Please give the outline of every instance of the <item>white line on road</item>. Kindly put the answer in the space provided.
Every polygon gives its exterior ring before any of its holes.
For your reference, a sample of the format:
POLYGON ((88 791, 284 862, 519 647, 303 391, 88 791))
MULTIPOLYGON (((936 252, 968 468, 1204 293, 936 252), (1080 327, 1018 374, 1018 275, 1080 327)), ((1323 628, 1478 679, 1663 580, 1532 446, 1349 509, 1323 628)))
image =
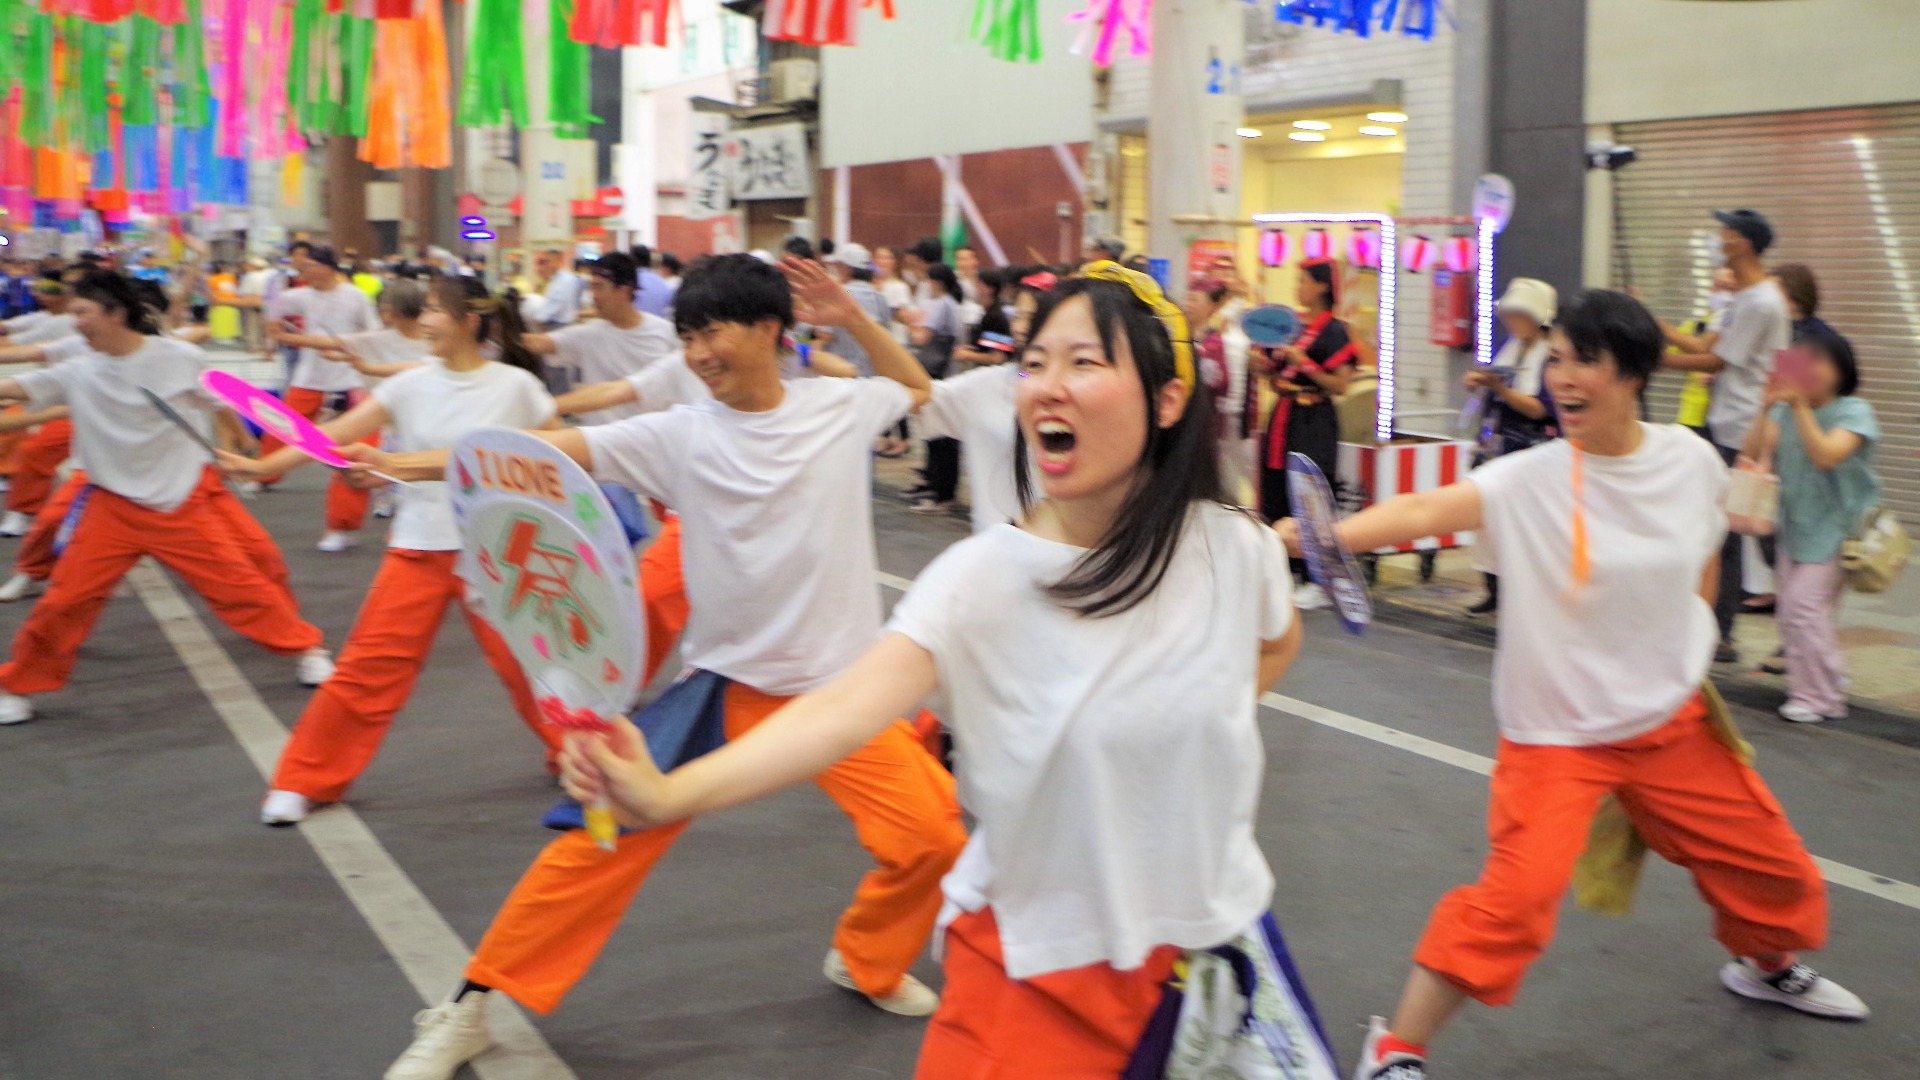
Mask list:
MULTIPOLYGON (((460 980, 471 951, 351 808, 335 805, 297 827, 426 1004, 438 1004, 460 980)), ((264 778, 271 777, 288 732, 167 576, 144 560, 127 577, 212 706, 264 778)), ((500 1045, 471 1063, 480 1080, 577 1080, 575 1075, 516 1006, 500 1000, 489 1017, 500 1045)), ((396 1053, 403 1032, 396 1023, 396 1053)))

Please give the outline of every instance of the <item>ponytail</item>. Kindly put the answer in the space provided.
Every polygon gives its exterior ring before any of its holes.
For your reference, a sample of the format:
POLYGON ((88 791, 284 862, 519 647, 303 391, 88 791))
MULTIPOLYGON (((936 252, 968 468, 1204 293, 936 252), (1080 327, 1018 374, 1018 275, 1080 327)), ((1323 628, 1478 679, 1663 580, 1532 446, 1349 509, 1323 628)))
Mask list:
POLYGON ((436 298, 449 315, 462 320, 470 315, 480 318, 475 335, 476 342, 490 342, 498 348, 500 361, 528 372, 545 382, 546 372, 544 361, 525 344, 526 329, 518 309, 518 295, 510 289, 504 297, 494 297, 478 278, 447 275, 436 280, 433 287, 436 298))

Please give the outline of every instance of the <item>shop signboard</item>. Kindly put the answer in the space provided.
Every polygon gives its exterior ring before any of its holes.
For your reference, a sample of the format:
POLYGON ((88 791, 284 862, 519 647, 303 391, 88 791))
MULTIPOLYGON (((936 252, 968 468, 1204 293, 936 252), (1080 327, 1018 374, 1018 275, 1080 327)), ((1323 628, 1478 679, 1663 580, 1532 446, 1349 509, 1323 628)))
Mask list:
POLYGON ((733 198, 745 201, 775 199, 805 199, 811 195, 811 171, 805 126, 799 122, 732 131, 728 134, 724 150, 733 198))
POLYGON ((1500 174, 1490 173, 1480 176, 1473 188, 1471 204, 1473 217, 1477 220, 1489 221, 1495 233, 1502 232, 1511 219, 1515 206, 1515 190, 1511 180, 1500 174))
POLYGON ((731 207, 730 179, 725 154, 727 136, 723 118, 714 114, 695 113, 692 129, 691 159, 687 189, 687 207, 684 215, 688 220, 703 221, 729 215, 731 207))

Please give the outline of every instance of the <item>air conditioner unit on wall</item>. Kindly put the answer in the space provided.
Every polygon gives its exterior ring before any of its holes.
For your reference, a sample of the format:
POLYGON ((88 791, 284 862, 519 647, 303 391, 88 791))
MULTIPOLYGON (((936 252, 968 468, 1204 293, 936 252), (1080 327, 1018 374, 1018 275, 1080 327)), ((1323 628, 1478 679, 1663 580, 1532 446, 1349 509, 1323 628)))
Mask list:
POLYGON ((819 66, 817 60, 802 58, 790 58, 775 61, 769 65, 768 88, 771 103, 782 104, 814 100, 817 96, 819 80, 819 66))

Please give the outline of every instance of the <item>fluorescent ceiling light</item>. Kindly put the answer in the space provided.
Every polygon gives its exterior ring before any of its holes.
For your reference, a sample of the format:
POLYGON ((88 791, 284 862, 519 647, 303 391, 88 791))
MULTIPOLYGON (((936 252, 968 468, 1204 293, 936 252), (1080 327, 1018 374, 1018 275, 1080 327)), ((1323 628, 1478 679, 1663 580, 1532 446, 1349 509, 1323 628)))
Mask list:
POLYGON ((1390 124, 1405 123, 1408 119, 1408 115, 1403 112, 1395 111, 1379 111, 1367 113, 1367 119, 1381 123, 1390 124))
POLYGON ((1364 135, 1380 137, 1389 137, 1399 135, 1401 131, 1397 128, 1381 125, 1367 125, 1359 128, 1359 132, 1364 135))
POLYGON ((1293 122, 1292 126, 1297 129, 1311 131, 1329 131, 1332 125, 1327 122, 1315 120, 1301 120, 1293 122))
POLYGON ((1256 139, 1261 137, 1263 133, 1260 129, 1249 127, 1239 127, 1236 132, 1239 137, 1247 139, 1256 139))
POLYGON ((1293 141, 1314 143, 1323 142, 1327 139, 1323 133, 1308 131, 1295 131, 1289 133, 1289 139, 1293 141))

